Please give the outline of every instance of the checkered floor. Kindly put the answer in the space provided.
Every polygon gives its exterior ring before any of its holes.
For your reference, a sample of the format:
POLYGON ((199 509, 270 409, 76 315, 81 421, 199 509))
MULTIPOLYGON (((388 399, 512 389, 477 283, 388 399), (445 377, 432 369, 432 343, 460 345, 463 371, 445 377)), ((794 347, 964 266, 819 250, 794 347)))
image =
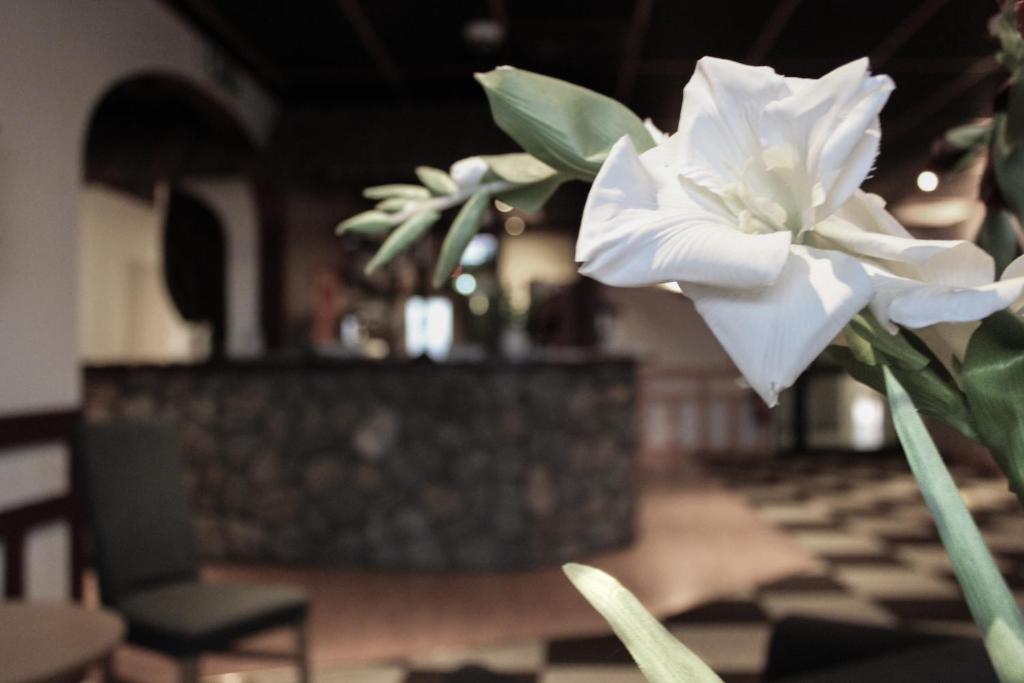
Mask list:
MULTIPOLYGON (((668 619, 669 628, 707 661, 729 683, 745 683, 759 680, 772 623, 785 615, 802 614, 872 624, 908 627, 958 634, 977 635, 933 524, 903 459, 817 456, 758 465, 742 464, 715 467, 715 474, 747 497, 770 520, 789 531, 825 562, 821 573, 784 580, 748 594, 713 603, 668 619)), ((639 683, 644 680, 617 639, 607 637, 529 643, 419 659, 398 665, 332 671, 319 674, 316 683, 470 683, 492 679, 466 673, 460 678, 450 673, 472 663, 506 675, 506 683, 639 683)), ((1024 599, 1024 516, 1001 478, 981 475, 968 468, 954 468, 953 475, 1012 588, 1024 599)), ((285 683, 288 674, 267 672, 251 679, 260 683, 285 683)))

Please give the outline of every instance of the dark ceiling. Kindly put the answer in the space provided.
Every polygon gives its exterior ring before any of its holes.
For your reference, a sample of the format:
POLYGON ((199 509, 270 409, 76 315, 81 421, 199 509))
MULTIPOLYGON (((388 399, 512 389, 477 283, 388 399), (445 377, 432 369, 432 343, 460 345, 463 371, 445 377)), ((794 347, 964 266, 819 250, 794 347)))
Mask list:
POLYGON ((990 112, 992 99, 1003 77, 992 58, 994 47, 986 23, 997 8, 994 0, 700 0, 472 0, 443 2, 378 0, 164 0, 252 72, 283 105, 281 136, 301 147, 303 136, 340 139, 305 146, 322 150, 321 157, 347 152, 348 159, 317 173, 347 177, 357 169, 372 177, 418 161, 445 163, 472 151, 491 152, 506 142, 483 129, 489 124, 483 99, 471 73, 506 63, 567 79, 617 97, 668 130, 674 127, 684 86, 698 57, 708 54, 773 67, 786 75, 817 76, 857 56, 870 55, 874 71, 891 74, 898 86, 883 115, 883 148, 874 188, 896 198, 910 191, 915 169, 924 164, 930 139, 949 126, 990 112), (396 153, 387 151, 382 120, 390 123, 396 153), (373 148, 365 144, 369 139, 382 141, 373 148), (474 30, 483 37, 467 39, 474 30))

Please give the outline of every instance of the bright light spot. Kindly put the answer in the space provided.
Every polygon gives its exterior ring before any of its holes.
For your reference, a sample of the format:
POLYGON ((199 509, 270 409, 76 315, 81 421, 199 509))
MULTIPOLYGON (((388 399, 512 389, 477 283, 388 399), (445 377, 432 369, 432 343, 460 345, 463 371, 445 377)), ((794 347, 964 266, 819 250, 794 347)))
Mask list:
POLYGON ((852 439, 854 448, 861 450, 868 450, 880 448, 884 445, 885 437, 884 427, 885 417, 885 409, 880 397, 871 395, 862 395, 853 399, 850 416, 852 424, 852 439))
POLYGON ((935 173, 931 171, 922 171, 917 178, 917 185, 919 189, 925 192, 932 192, 938 187, 939 179, 935 173))
POLYGON ((680 286, 676 281, 660 283, 657 287, 674 293, 681 294, 682 290, 680 286))
POLYGON ((471 274, 467 273, 463 273, 456 278, 454 285, 455 290, 460 294, 467 296, 471 295, 476 289, 477 285, 476 278, 471 274))
POLYGON ((505 213, 512 211, 514 207, 500 200, 495 200, 494 205, 496 209, 500 212, 505 213))
POLYGON ((480 316, 486 314, 489 309, 490 305, 488 297, 482 293, 477 292, 471 296, 468 303, 470 311, 475 315, 480 316))
POLYGON ((413 357, 425 354, 435 359, 442 359, 447 356, 452 344, 453 334, 453 316, 451 300, 445 297, 425 297, 413 296, 407 300, 405 308, 405 340, 408 354, 413 357))
POLYGON ((461 258, 461 265, 470 267, 479 266, 493 259, 498 249, 498 241, 496 236, 484 233, 475 235, 468 244, 461 258))
POLYGON ((517 216, 511 216, 506 219, 504 226, 507 233, 512 236, 516 236, 521 235, 524 231, 526 226, 524 220, 517 216))

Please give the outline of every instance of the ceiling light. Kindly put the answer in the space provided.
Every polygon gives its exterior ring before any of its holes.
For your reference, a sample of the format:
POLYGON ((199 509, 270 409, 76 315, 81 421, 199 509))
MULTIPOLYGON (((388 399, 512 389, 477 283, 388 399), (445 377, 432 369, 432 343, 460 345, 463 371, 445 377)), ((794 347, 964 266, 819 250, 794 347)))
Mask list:
POLYGON ((938 186, 939 182, 939 178, 934 172, 925 170, 920 173, 917 178, 917 185, 919 189, 925 192, 933 192, 938 186))
POLYGON ((511 216, 504 222, 505 231, 511 236, 517 236, 522 234, 525 229, 525 221, 521 218, 517 216, 511 216))
POLYGON ((476 289, 477 285, 476 278, 471 274, 467 273, 463 273, 456 278, 454 285, 455 291, 464 296, 470 296, 476 289))

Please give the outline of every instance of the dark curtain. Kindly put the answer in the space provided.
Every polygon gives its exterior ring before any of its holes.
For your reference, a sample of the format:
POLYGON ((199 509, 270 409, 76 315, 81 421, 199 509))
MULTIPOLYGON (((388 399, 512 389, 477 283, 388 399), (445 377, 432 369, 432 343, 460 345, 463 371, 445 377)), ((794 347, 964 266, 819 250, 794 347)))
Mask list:
POLYGON ((168 290, 176 308, 185 320, 192 322, 209 322, 212 332, 211 359, 223 359, 225 347, 226 313, 225 296, 225 244, 223 230, 219 219, 206 205, 194 197, 178 190, 173 190, 170 199, 164 231, 164 267, 168 290))

